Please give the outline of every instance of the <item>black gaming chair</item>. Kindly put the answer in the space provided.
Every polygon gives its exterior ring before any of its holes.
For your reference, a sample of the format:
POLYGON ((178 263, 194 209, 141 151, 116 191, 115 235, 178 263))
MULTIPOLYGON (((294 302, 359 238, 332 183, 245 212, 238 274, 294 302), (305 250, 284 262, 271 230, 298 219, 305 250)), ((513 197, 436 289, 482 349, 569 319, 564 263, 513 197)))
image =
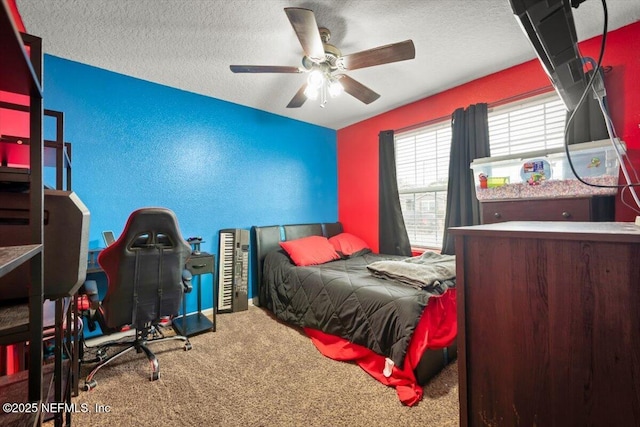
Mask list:
POLYGON ((138 352, 144 351, 151 363, 151 381, 159 379, 159 368, 157 358, 146 345, 155 342, 173 340, 184 341, 184 349, 188 350, 192 347, 187 337, 177 335, 165 337, 159 325, 163 317, 177 315, 184 293, 190 290, 190 274, 184 270, 187 259, 191 253, 191 248, 182 237, 176 217, 172 211, 162 208, 144 208, 135 211, 131 214, 119 239, 98 254, 98 263, 107 275, 108 285, 106 295, 102 303, 97 303, 97 289, 91 289, 85 282, 85 291, 93 302, 95 318, 105 335, 121 330, 125 327, 135 328, 135 337, 131 340, 109 342, 98 348, 96 359, 82 362, 99 362, 86 378, 84 389, 89 390, 97 385, 93 377, 98 370, 113 360, 134 349, 138 352), (115 346, 125 347, 107 358, 108 349, 115 346))

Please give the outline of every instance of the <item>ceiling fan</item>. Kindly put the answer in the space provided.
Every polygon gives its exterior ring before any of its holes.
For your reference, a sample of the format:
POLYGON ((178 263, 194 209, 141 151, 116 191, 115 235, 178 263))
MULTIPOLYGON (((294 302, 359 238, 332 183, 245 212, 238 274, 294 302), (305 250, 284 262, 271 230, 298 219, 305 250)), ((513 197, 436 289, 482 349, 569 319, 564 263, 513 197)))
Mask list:
POLYGON ((289 20, 303 48, 305 55, 302 59, 302 67, 284 66, 231 65, 230 70, 235 73, 309 73, 307 81, 297 92, 288 104, 286 108, 297 108, 302 106, 307 99, 320 99, 320 104, 323 108, 327 101, 327 95, 334 97, 344 91, 366 104, 370 103, 378 99, 380 95, 342 72, 346 70, 352 70, 411 59, 415 58, 415 48, 412 40, 382 46, 343 56, 339 49, 328 43, 330 36, 330 30, 322 27, 318 28, 313 10, 301 8, 284 8, 289 20))

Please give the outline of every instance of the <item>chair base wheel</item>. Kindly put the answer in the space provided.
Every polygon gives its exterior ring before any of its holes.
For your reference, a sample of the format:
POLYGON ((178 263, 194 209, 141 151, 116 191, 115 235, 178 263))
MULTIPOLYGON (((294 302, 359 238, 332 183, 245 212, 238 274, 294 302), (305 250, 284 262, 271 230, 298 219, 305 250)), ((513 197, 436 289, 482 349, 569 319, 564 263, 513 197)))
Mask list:
POLYGON ((155 381, 159 379, 160 377, 160 372, 158 371, 154 371, 151 373, 151 377, 150 379, 151 381, 155 381))
POLYGON ((85 381, 83 388, 84 391, 89 391, 93 389, 97 386, 97 381, 95 380, 91 380, 89 381, 85 381))
POLYGON ((192 344, 189 342, 185 342, 184 349, 184 351, 187 351, 192 349, 192 344))

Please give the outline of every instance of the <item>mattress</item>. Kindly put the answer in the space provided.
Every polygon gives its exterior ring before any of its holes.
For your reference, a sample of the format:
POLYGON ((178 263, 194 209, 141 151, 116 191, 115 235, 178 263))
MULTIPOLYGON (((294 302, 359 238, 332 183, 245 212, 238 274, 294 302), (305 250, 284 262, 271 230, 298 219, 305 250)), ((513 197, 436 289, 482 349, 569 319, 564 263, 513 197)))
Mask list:
MULTIPOLYGON (((279 319, 304 328, 311 328, 346 339, 350 342, 367 348, 390 359, 396 366, 403 367, 409 343, 421 317, 431 298, 436 298, 440 295, 390 280, 375 277, 366 269, 367 265, 379 260, 398 260, 406 257, 368 253, 347 259, 338 260, 319 265, 300 267, 295 266, 281 249, 266 254, 262 279, 268 306, 279 319)), ((446 280, 445 288, 454 288, 455 280, 446 280)))

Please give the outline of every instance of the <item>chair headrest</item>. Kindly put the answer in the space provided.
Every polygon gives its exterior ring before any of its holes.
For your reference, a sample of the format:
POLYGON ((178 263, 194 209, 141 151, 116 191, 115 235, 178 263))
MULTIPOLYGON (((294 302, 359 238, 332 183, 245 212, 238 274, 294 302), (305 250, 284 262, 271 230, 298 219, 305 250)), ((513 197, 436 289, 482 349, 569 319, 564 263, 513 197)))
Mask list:
POLYGON ((131 213, 124 230, 119 240, 123 240, 128 249, 133 250, 151 247, 165 247, 170 248, 185 244, 184 240, 181 234, 175 214, 171 210, 164 208, 155 208, 145 208, 139 209, 131 213))
POLYGON ((153 207, 139 209, 131 213, 121 235, 113 244, 101 251, 98 257, 98 262, 105 271, 116 269, 118 260, 122 257, 137 251, 154 248, 160 248, 177 252, 186 258, 191 252, 191 247, 183 238, 174 212, 166 208, 153 207))

